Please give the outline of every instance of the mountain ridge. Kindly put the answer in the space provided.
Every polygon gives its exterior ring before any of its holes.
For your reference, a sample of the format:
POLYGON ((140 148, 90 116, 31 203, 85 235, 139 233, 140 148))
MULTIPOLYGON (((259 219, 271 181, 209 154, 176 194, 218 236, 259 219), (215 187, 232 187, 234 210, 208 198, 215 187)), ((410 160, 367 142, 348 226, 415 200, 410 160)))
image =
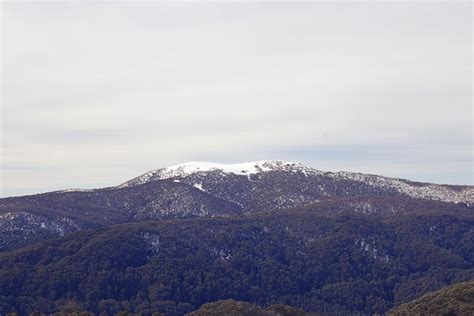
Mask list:
POLYGON ((280 160, 261 160, 252 162, 232 164, 225 164, 210 162, 198 162, 194 161, 180 164, 169 167, 154 169, 121 184, 117 187, 127 187, 145 183, 156 180, 171 179, 177 179, 194 175, 212 172, 220 172, 224 174, 230 174, 246 176, 250 179, 254 175, 271 171, 282 171, 299 172, 306 176, 326 176, 338 180, 342 179, 368 183, 373 186, 391 188, 415 198, 436 199, 443 201, 458 203, 466 203, 470 206, 474 201, 474 187, 467 185, 457 185, 439 184, 413 181, 405 179, 389 177, 372 174, 366 174, 358 172, 338 171, 339 172, 324 171, 314 168, 305 166, 300 163, 280 160))
POLYGON ((445 186, 357 173, 325 172, 294 163, 278 161, 260 161, 229 166, 210 163, 191 163, 153 170, 129 181, 127 185, 91 190, 67 190, 27 196, 0 199, 0 314, 15 311, 24 316, 36 310, 46 313, 54 313, 71 303, 96 313, 114 314, 122 310, 150 315, 155 311, 178 316, 194 310, 205 303, 230 298, 266 306, 270 304, 288 304, 326 315, 369 314, 386 312, 394 306, 414 299, 425 293, 453 283, 472 279, 474 275, 473 187, 445 186))
POLYGON ((4 199, 38 195, 42 194, 76 192, 89 192, 127 187, 137 185, 156 180, 172 179, 178 177, 190 176, 197 173, 220 172, 228 174, 252 176, 261 172, 276 171, 285 171, 300 172, 306 175, 325 175, 334 178, 341 178, 351 180, 355 180, 360 182, 377 180, 380 182, 389 181, 393 181, 419 187, 427 187, 431 186, 448 188, 451 190, 464 193, 449 198, 449 202, 460 203, 466 202, 470 203, 474 203, 474 185, 447 184, 410 180, 405 178, 382 176, 382 175, 358 172, 354 171, 324 171, 316 168, 303 165, 302 163, 282 160, 259 160, 250 162, 228 164, 202 161, 193 161, 182 163, 168 167, 163 167, 150 170, 138 176, 114 186, 95 188, 70 188, 24 195, 4 197, 0 199, 4 199))
MULTIPOLYGON (((45 238, 61 236, 77 230, 128 222, 187 217, 240 216, 257 212, 296 208, 331 200, 331 211, 338 212, 342 210, 365 213, 369 215, 396 213, 418 208, 451 209, 450 204, 470 209, 474 202, 474 187, 447 186, 421 183, 381 176, 342 172, 336 173, 322 171, 297 163, 282 161, 261 160, 256 162, 229 165, 210 163, 193 162, 153 170, 117 186, 90 190, 65 190, 25 196, 0 199, 0 251, 34 243, 45 238), (362 200, 346 201, 357 197, 362 200)), ((319 209, 325 209, 324 202, 319 209)))

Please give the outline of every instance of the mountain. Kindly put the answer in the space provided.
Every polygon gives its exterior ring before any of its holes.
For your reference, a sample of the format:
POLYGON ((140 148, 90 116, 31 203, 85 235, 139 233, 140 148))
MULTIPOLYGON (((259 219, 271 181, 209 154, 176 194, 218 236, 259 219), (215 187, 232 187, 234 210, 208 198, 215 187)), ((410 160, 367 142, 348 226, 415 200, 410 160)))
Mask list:
POLYGON ((48 237, 63 236, 68 233, 78 230, 120 223, 172 217, 201 216, 227 216, 238 214, 241 210, 237 205, 205 193, 189 185, 169 181, 155 181, 155 182, 131 188, 110 188, 94 190, 83 192, 55 192, 30 196, 0 199, 0 250, 12 249, 33 243, 48 237))
POLYGON ((321 203, 321 209, 330 202, 332 211, 352 209, 357 212, 376 213, 403 212, 409 209, 430 209, 470 208, 474 202, 474 188, 470 186, 454 186, 421 183, 372 175, 343 172, 326 172, 303 166, 297 163, 265 160, 255 162, 229 165, 212 163, 194 162, 153 170, 115 187, 91 190, 67 190, 27 196, 0 199, 0 251, 33 244, 47 238, 62 236, 78 230, 130 222, 187 217, 241 216, 261 211, 275 210, 321 203))
POLYGON ((54 313, 72 304, 97 314, 113 315, 119 311, 140 312, 144 315, 160 312, 166 315, 182 315, 196 310, 205 303, 229 299, 265 306, 276 304, 285 304, 323 315, 368 315, 387 312, 393 307, 450 284, 474 279, 474 214, 467 208, 412 210, 396 213, 367 213, 341 209, 331 213, 333 201, 328 201, 322 210, 319 203, 289 210, 279 210, 227 217, 175 219, 118 224, 106 227, 78 231, 57 239, 48 240, 35 245, 0 254, 0 315, 16 310, 21 316, 33 312, 54 313))
POLYGON ((257 210, 296 206, 315 201, 322 197, 371 195, 408 197, 457 203, 464 203, 471 205, 474 201, 474 188, 470 186, 439 185, 426 183, 422 183, 373 175, 345 172, 325 172, 293 162, 263 160, 254 162, 228 165, 205 162, 190 162, 166 168, 153 170, 120 185, 120 187, 130 187, 159 180, 170 179, 192 185, 204 191, 228 200, 233 200, 249 212, 257 210), (273 197, 277 200, 269 201, 273 197))
POLYGON ((474 315, 474 281, 459 283, 425 295, 408 303, 401 305, 390 311, 389 315, 393 316, 414 315, 420 315, 424 314, 429 315, 435 315, 446 316, 450 315, 467 316, 474 315))

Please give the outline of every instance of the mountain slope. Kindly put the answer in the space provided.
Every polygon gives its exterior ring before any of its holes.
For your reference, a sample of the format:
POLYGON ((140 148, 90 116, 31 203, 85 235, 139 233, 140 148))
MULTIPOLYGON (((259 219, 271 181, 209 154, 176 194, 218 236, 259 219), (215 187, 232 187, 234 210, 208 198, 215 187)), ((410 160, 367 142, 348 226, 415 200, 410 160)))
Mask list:
POLYGON ((110 188, 81 192, 55 192, 22 197, 0 199, 0 251, 30 244, 48 237, 57 237, 80 229, 104 226, 119 223, 174 217, 199 216, 228 216, 238 214, 242 211, 239 206, 206 193, 183 183, 177 183, 170 180, 164 180, 129 188, 110 188))
POLYGON ((114 225, 110 227, 76 232, 62 238, 0 255, 0 314, 16 309, 21 315, 36 310, 47 313, 53 313, 69 300, 75 301, 87 310, 112 314, 117 311, 143 312, 146 316, 156 311, 172 315, 180 315, 195 310, 204 303, 231 298, 264 306, 272 304, 287 304, 323 314, 339 315, 383 313, 398 304, 403 303, 449 284, 474 278, 474 217, 471 210, 434 212, 420 211, 401 213, 396 216, 372 216, 344 211, 334 214, 322 213, 310 207, 300 210, 276 211, 260 214, 226 218, 203 218, 172 220, 114 225))
POLYGON ((172 179, 185 182, 192 185, 197 185, 201 188, 225 199, 232 197, 247 210, 251 211, 257 209, 274 208, 296 206, 302 202, 315 201, 318 197, 333 196, 353 196, 358 195, 399 196, 466 204, 471 205, 474 201, 474 188, 469 186, 441 185, 417 182, 380 176, 346 172, 327 172, 304 166, 298 163, 281 161, 262 160, 254 162, 238 164, 221 164, 206 162, 190 162, 170 167, 153 170, 120 185, 120 187, 128 187, 157 180, 172 179), (285 201, 278 201, 270 206, 262 203, 255 205, 255 195, 261 195, 264 190, 275 192, 284 192, 286 196, 285 201), (225 186, 219 190, 215 187, 225 186), (233 186, 238 186, 233 190, 233 186))
POLYGON ((0 251, 13 249, 52 237, 62 236, 77 230, 121 223, 164 218, 198 216, 203 217, 240 215, 263 211, 300 207, 316 203, 324 203, 329 200, 341 202, 332 202, 331 211, 342 209, 370 213, 395 213, 410 210, 450 209, 454 207, 468 207, 474 202, 473 187, 449 186, 417 183, 398 179, 343 172, 334 173, 321 171, 294 163, 278 161, 260 161, 249 163, 230 165, 207 163, 190 163, 154 170, 116 187, 92 190, 68 190, 35 195, 0 199, 0 251))
POLYGON ((424 314, 429 315, 435 315, 446 316, 450 315, 467 316, 474 315, 474 281, 460 283, 449 287, 444 288, 435 292, 429 293, 417 299, 405 304, 403 304, 392 310, 389 315, 393 316, 414 315, 420 315, 424 314))

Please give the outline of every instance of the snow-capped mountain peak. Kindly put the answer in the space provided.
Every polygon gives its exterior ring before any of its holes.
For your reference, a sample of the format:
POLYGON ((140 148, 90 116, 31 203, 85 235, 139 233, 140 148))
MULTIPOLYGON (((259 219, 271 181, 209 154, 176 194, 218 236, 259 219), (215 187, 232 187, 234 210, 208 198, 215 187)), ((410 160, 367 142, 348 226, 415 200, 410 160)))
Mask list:
POLYGON ((417 198, 467 204, 472 206, 474 199, 474 188, 470 186, 454 186, 425 183, 417 183, 406 180, 373 175, 349 172, 326 172, 294 162, 277 160, 260 160, 251 162, 232 164, 226 164, 210 162, 188 162, 164 168, 155 169, 122 184, 118 187, 130 187, 158 180, 172 179, 177 182, 184 182, 206 192, 217 191, 213 194, 222 198, 221 193, 216 193, 225 187, 234 188, 227 198, 233 194, 242 195, 244 191, 250 194, 256 189, 255 174, 260 182, 264 173, 266 181, 270 181, 267 185, 272 186, 273 190, 284 192, 295 190, 293 199, 299 200, 310 190, 320 190, 311 197, 318 196, 343 196, 381 194, 408 196, 413 198, 417 198), (236 186, 240 188, 239 192, 234 190, 236 186), (274 187, 275 183, 279 183, 279 188, 274 187), (233 176, 231 180, 228 176, 233 176))
POLYGON ((172 177, 189 175, 197 172, 218 171, 226 173, 232 173, 238 175, 250 175, 268 171, 281 169, 285 167, 300 165, 293 162, 265 160, 260 160, 260 161, 232 164, 225 164, 210 162, 189 162, 173 166, 160 170, 160 178, 163 179, 172 177))
POLYGON ((0 240, 0 251, 15 244, 28 244, 30 234, 34 240, 40 240, 46 231, 56 236, 92 225, 88 218, 93 218, 95 225, 122 223, 128 220, 132 221, 190 216, 231 216, 299 207, 317 204, 328 212, 351 211, 367 214, 394 214, 411 210, 452 209, 474 208, 474 186, 446 185, 419 182, 362 173, 323 171, 294 162, 269 160, 261 160, 247 163, 227 164, 207 162, 189 162, 169 167, 152 170, 117 187, 88 190, 73 189, 29 196, 0 199, 0 236, 11 236, 0 240))
POLYGON ((185 177, 196 173, 218 171, 223 173, 247 176, 260 173, 277 170, 286 171, 300 171, 313 169, 302 166, 300 163, 278 160, 259 160, 259 161, 231 164, 227 164, 211 162, 202 162, 196 161, 188 162, 168 167, 153 170, 120 185, 120 187, 126 187, 145 183, 151 180, 161 180, 179 177, 185 177))

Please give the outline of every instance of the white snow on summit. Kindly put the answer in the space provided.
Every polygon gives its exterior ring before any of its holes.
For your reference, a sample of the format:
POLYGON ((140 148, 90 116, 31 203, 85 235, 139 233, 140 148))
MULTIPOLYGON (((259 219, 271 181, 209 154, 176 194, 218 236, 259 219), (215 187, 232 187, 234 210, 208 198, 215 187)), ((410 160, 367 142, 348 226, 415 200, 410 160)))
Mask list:
MULTIPOLYGON (((242 176, 246 176, 250 179, 251 175, 273 171, 282 171, 294 173, 302 173, 305 177, 322 176, 326 178, 331 178, 335 181, 345 181, 349 180, 363 183, 367 185, 385 190, 395 190, 402 194, 415 198, 444 201, 458 203, 466 203, 471 206, 474 202, 474 188, 471 186, 460 187, 456 189, 452 186, 442 185, 427 183, 416 183, 401 179, 391 178, 382 176, 341 171, 339 172, 326 172, 310 167, 306 167, 299 163, 275 160, 260 160, 260 161, 232 164, 225 164, 209 162, 189 162, 165 168, 158 169, 150 171, 119 186, 120 187, 127 187, 146 183, 150 181, 157 180, 172 179, 176 178, 181 179, 199 173, 220 172, 226 174, 232 174, 242 176)), ((196 188, 204 191, 202 184, 193 184, 196 188)), ((320 180, 315 177, 316 185, 320 180)))
POLYGON ((151 180, 161 180, 179 177, 185 177, 192 174, 202 172, 219 171, 224 173, 249 176, 254 174, 276 170, 289 170, 294 171, 299 170, 303 172, 305 171, 314 173, 315 169, 305 167, 298 163, 286 161, 274 160, 262 160, 250 162, 233 164, 226 164, 210 162, 189 162, 172 166, 170 167, 152 170, 140 176, 122 184, 118 187, 125 187, 137 185, 145 183, 151 180))
POLYGON ((179 176, 184 176, 199 172, 217 171, 221 171, 225 173, 232 173, 238 175, 249 175, 274 170, 283 165, 295 165, 297 164, 292 162, 276 161, 263 160, 259 161, 233 164, 225 164, 209 162, 189 162, 173 166, 159 170, 159 179, 164 179, 179 176))

